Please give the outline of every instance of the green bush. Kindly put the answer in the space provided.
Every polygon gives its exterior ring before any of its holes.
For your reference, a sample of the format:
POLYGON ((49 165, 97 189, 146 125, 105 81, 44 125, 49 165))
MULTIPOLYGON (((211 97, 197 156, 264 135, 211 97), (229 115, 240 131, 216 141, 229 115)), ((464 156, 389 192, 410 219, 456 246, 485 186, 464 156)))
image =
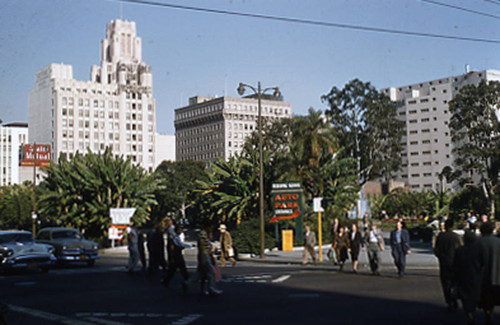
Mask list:
MULTIPOLYGON (((233 246, 237 254, 238 253, 243 253, 260 254, 260 227, 259 220, 257 218, 244 221, 237 227, 237 229, 232 232, 233 246)), ((266 232, 265 235, 265 248, 273 249, 274 243, 274 238, 270 234, 266 232)))

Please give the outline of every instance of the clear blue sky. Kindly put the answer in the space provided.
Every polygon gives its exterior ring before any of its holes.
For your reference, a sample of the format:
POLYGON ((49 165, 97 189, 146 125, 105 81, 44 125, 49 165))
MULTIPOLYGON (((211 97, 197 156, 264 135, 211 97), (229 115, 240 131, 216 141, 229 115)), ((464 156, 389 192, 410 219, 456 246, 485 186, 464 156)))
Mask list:
MULTIPOLYGON (((393 86, 401 86, 463 73, 466 63, 474 70, 500 69, 500 44, 492 44, 396 35, 308 25, 123 3, 123 19, 136 21, 138 34, 143 40, 143 60, 152 67, 157 108, 157 132, 174 134, 174 109, 186 105, 189 97, 197 95, 208 96, 237 96, 236 88, 240 81, 254 85, 260 80, 264 86, 279 86, 287 102, 291 102, 295 114, 305 115, 309 107, 326 109, 320 98, 334 86, 340 87, 355 78, 371 82, 377 89, 393 86)), ((28 110, 28 91, 34 87, 34 72, 48 64, 62 62, 73 66, 75 80, 89 80, 91 66, 100 62, 100 41, 105 38, 106 24, 120 17, 120 2, 108 0, 0 0, 0 118, 5 122, 27 122, 28 110)), ((417 32, 500 40, 500 19, 435 5, 421 0, 249 0, 191 1, 157 0, 155 1, 216 9, 417 32)), ((475 0, 463 1, 435 0, 500 17, 500 0, 475 0)))

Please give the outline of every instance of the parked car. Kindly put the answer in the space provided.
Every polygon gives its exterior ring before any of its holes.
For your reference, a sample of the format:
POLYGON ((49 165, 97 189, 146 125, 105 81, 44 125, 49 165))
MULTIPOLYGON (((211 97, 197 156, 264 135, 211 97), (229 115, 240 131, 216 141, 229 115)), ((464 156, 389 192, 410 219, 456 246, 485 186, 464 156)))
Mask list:
POLYGON ((49 228, 44 228, 39 231, 36 238, 37 242, 47 244, 53 245, 55 249, 55 255, 59 263, 68 262, 80 261, 85 262, 90 266, 94 266, 95 260, 99 258, 98 251, 98 244, 92 241, 86 240, 83 236, 77 229, 60 227, 47 227, 49 228))
POLYGON ((44 244, 36 243, 33 238, 32 233, 28 231, 14 230, 9 230, 5 231, 0 231, 0 269, 7 271, 17 269, 40 269, 45 272, 57 261, 54 255, 55 250, 53 246, 44 244))

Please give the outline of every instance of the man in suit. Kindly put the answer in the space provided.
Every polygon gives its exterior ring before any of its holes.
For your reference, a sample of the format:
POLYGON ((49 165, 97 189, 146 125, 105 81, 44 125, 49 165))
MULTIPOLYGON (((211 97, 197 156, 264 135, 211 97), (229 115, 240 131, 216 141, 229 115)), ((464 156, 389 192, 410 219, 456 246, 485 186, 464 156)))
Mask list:
POLYGON ((310 226, 305 226, 304 250, 303 253, 302 260, 303 264, 307 264, 307 253, 309 253, 310 254, 315 264, 317 261, 316 253, 315 252, 314 247, 316 244, 316 236, 314 232, 310 230, 310 226))
POLYGON ((395 264, 398 270, 398 274, 399 278, 403 277, 405 272, 406 262, 406 255, 411 253, 409 241, 410 241, 409 234, 407 230, 403 228, 402 222, 403 221, 399 220, 396 225, 396 229, 392 230, 390 234, 391 253, 394 259, 395 264))
POLYGON ((455 289, 453 266, 453 262, 456 249, 462 245, 462 242, 459 236, 453 232, 453 226, 454 224, 452 219, 447 219, 445 222, 445 231, 440 233, 439 234, 436 239, 434 253, 439 260, 440 272, 440 278, 445 301, 448 304, 448 310, 457 309, 458 305, 456 296, 452 295, 452 291, 454 287, 455 289))
POLYGON ((377 222, 373 221, 370 228, 365 233, 365 238, 364 240, 367 246, 367 252, 370 264, 370 267, 373 275, 380 275, 379 269, 380 259, 380 251, 384 251, 384 241, 383 236, 381 232, 377 227, 377 222))

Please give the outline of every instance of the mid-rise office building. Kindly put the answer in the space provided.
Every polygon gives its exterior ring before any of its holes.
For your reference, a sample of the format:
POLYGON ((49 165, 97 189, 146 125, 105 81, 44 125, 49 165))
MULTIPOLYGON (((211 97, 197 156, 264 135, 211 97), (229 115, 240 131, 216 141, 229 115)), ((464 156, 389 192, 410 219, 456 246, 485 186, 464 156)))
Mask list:
POLYGON ((453 168, 455 158, 453 154, 454 145, 451 138, 451 133, 448 125, 451 117, 449 110, 449 103, 464 85, 478 85, 481 80, 492 81, 500 81, 500 71, 494 70, 486 70, 468 72, 462 75, 423 82, 401 87, 384 89, 382 91, 389 96, 391 100, 399 102, 398 118, 405 122, 406 135, 402 139, 402 171, 394 174, 393 178, 397 181, 402 181, 413 190, 418 191, 432 190, 439 191, 452 188, 441 175, 446 166, 453 168))
POLYGON ((158 134, 157 132, 155 140, 155 160, 156 162, 155 169, 164 161, 169 161, 173 162, 176 160, 175 153, 176 155, 175 146, 175 135, 158 134))
POLYGON ((111 148, 113 154, 131 158, 133 162, 149 170, 153 169, 155 165, 154 157, 156 124, 155 123, 155 101, 153 95, 153 89, 151 68, 142 61, 142 47, 141 40, 136 34, 136 26, 134 22, 115 20, 107 25, 106 37, 101 44, 101 65, 92 67, 90 81, 80 81, 73 79, 73 66, 62 64, 51 64, 35 73, 35 88, 29 92, 29 141, 52 145, 52 158, 55 162, 61 154, 71 158, 77 151, 85 154, 89 148, 92 152, 103 152, 107 147, 111 148))
MULTIPOLYGON (((253 96, 241 98, 225 97, 215 98, 198 96, 190 98, 188 106, 176 109, 175 114, 176 161, 191 160, 208 162, 220 157, 226 160, 232 156, 241 152, 247 137, 257 128, 258 112, 258 100, 253 96)), ((261 100, 261 112, 263 120, 269 122, 280 119, 292 117, 292 105, 269 96, 261 100)))
POLYGON ((20 183, 20 151, 23 145, 27 143, 28 137, 28 125, 25 123, 11 123, 0 126, 0 186, 5 186, 20 183))

